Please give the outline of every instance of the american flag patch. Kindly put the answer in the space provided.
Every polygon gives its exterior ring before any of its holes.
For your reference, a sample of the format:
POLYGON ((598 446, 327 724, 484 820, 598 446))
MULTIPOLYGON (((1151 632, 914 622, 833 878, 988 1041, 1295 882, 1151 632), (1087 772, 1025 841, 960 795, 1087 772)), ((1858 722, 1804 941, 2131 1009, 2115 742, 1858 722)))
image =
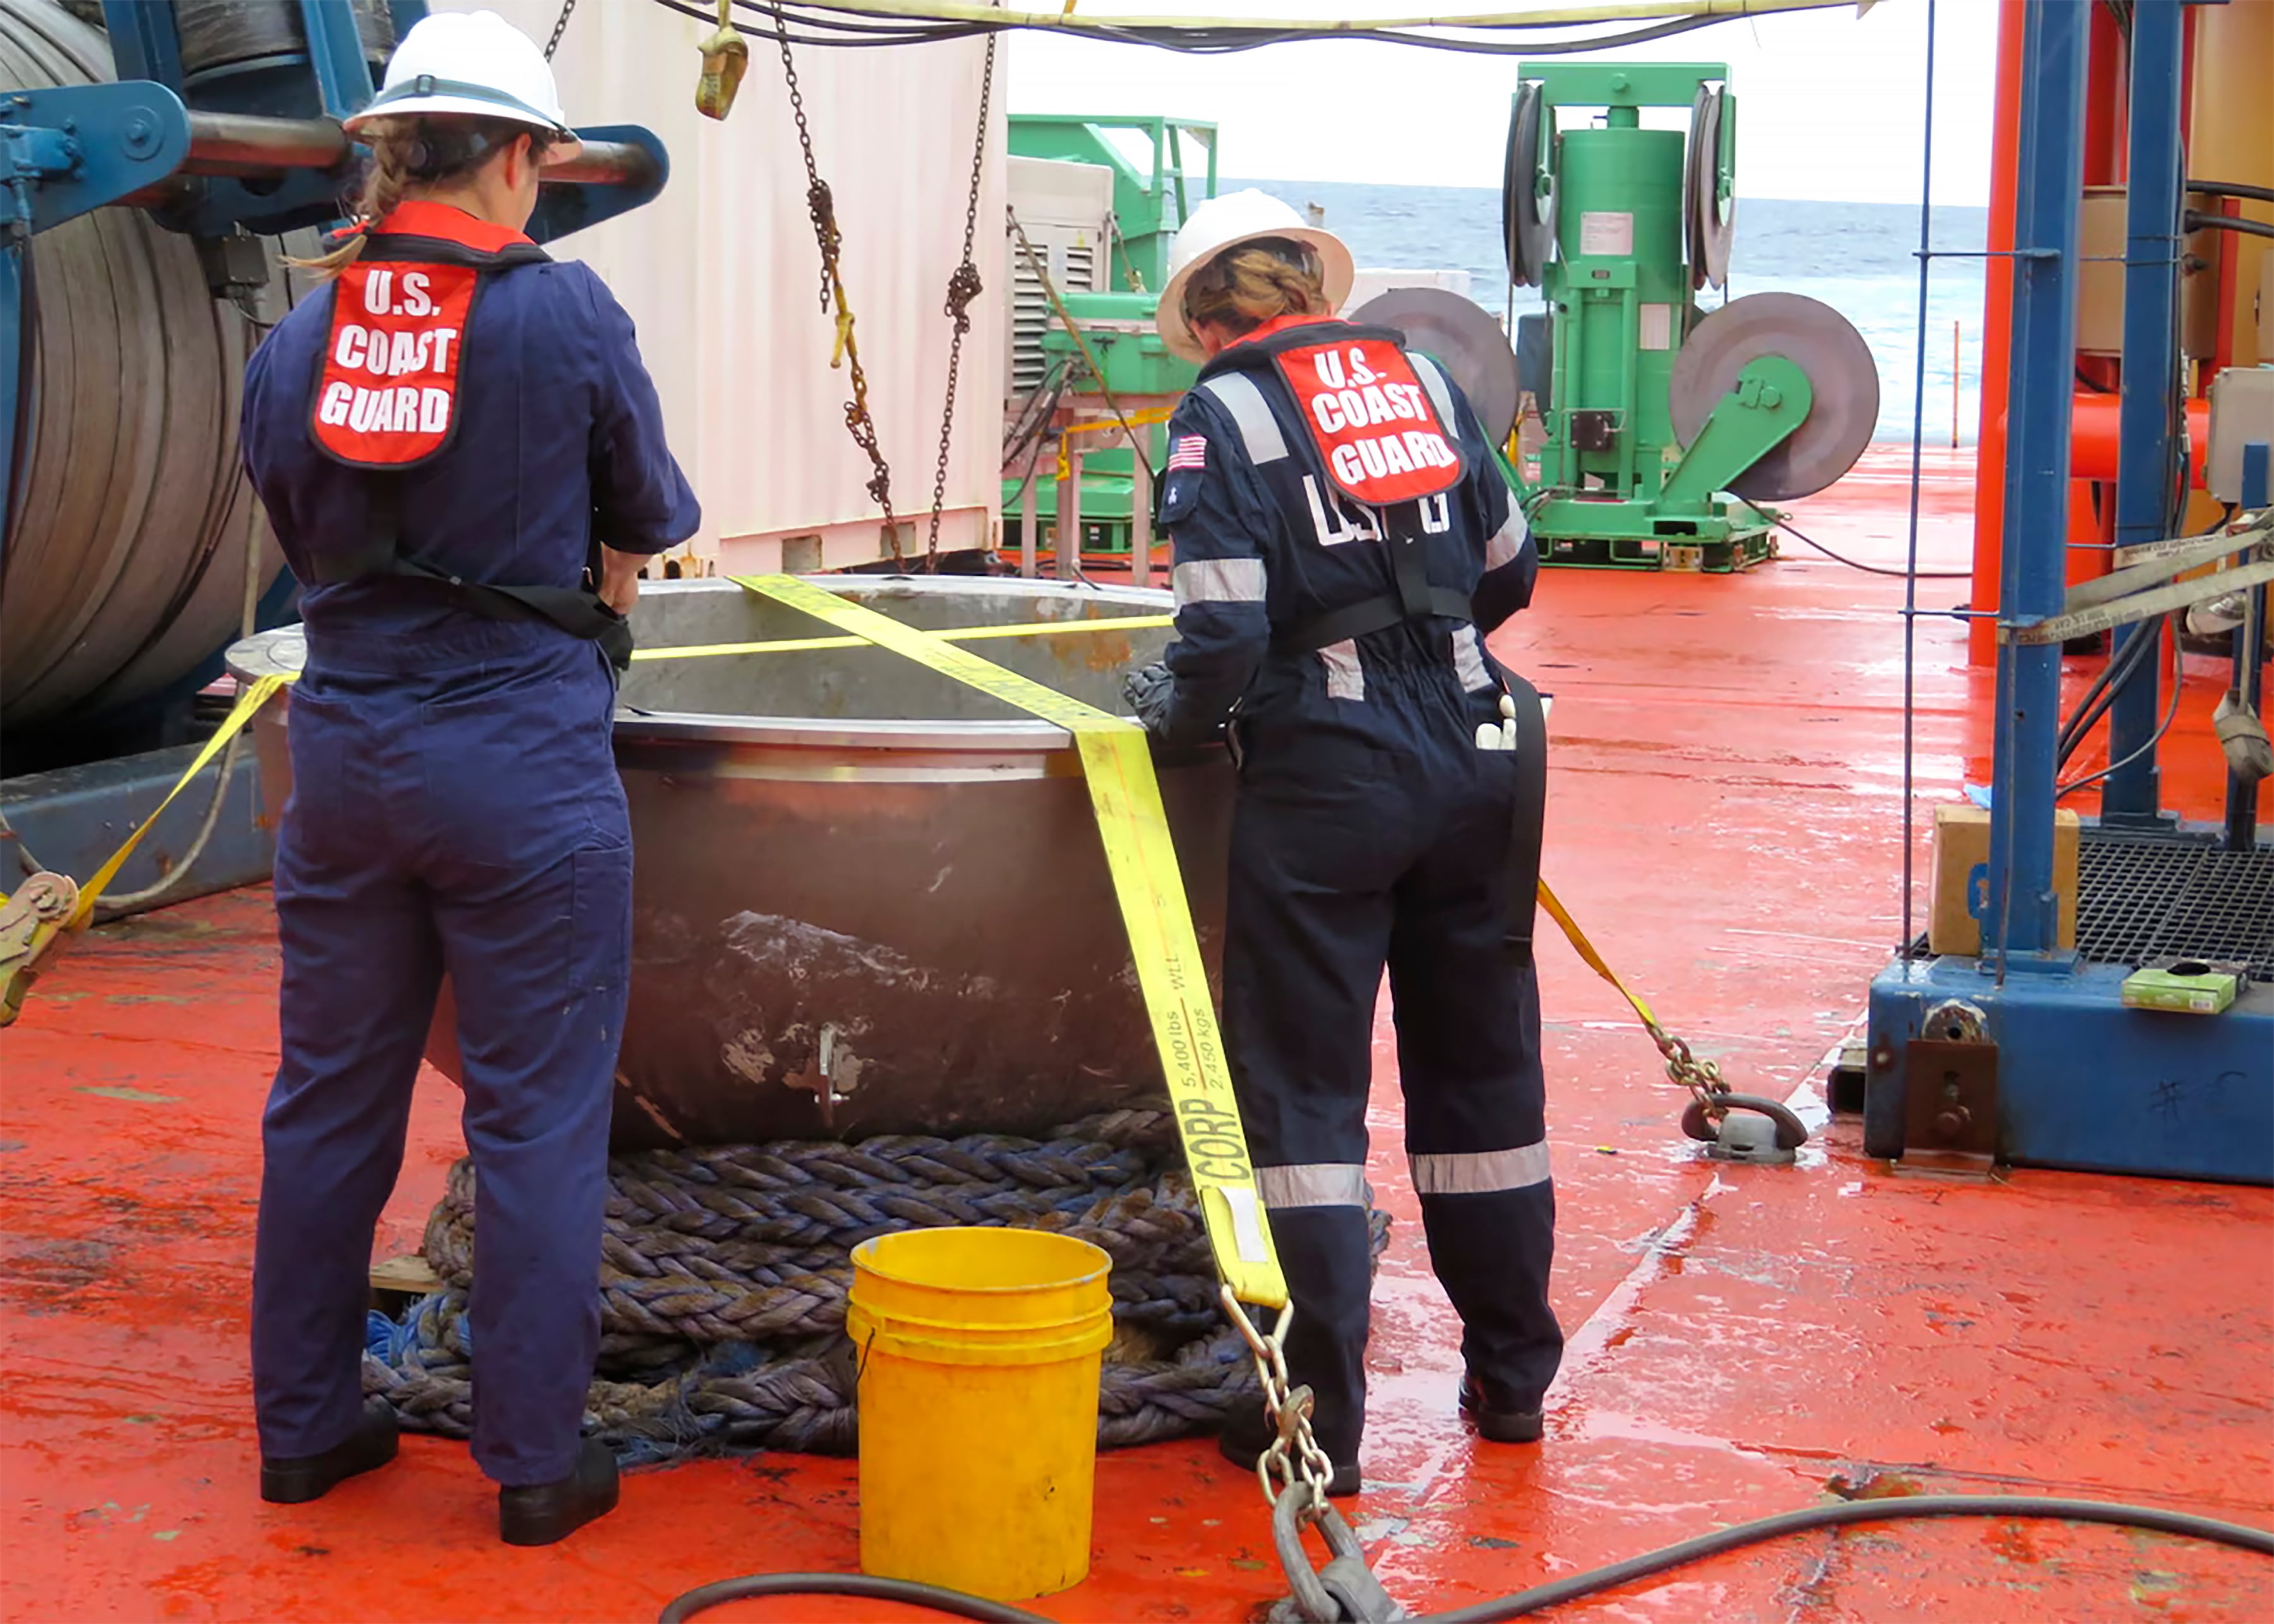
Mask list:
POLYGON ((1198 470, 1204 467, 1207 445, 1205 438, 1198 434, 1178 438, 1172 447, 1165 467, 1171 471, 1187 469, 1198 470))

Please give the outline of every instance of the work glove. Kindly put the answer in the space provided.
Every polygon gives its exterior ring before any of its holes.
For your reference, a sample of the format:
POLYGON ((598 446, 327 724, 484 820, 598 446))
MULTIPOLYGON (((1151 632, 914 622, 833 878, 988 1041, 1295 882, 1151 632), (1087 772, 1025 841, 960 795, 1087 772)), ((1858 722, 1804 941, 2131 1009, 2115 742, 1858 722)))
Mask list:
POLYGON ((1174 680, 1165 663, 1156 661, 1130 673, 1125 680, 1124 695, 1136 718, 1156 741, 1165 740, 1174 680))

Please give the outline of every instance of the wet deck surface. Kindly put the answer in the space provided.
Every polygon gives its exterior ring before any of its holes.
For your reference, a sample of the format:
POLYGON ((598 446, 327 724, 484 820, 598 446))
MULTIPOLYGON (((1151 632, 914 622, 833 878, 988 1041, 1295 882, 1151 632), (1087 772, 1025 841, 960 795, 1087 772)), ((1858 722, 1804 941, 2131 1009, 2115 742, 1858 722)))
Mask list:
MULTIPOLYGON (((1630 1014, 1560 944, 1543 949, 1554 1150, 1562 1218, 1556 1294, 1572 1347, 1539 1449, 1477 1445, 1451 1419, 1456 1327, 1427 1269, 1397 1140, 1394 1071, 1381 1048, 1374 1180, 1397 1222, 1378 1295, 1367 1491, 1352 1513, 1394 1593, 1417 1611, 1480 1599, 1742 1519, 1819 1501, 1834 1484, 2117 1498, 2274 1526, 2274 1192, 2031 1172, 1998 1184, 1888 1173, 1836 1122, 1795 1169, 1716 1167, 1678 1135, 1678 1106, 1630 1014)), ((245 1358, 245 1284, 259 1172, 257 1116, 275 1056, 275 945, 263 892, 173 908, 86 940, 43 981, 0 1049, 0 1613, 11 1619, 643 1620, 688 1586, 742 1571, 855 1568, 857 1507, 854 1466, 778 1455, 634 1474, 619 1513, 552 1551, 511 1552, 495 1543, 492 1493, 459 1444, 409 1438, 400 1463, 302 1509, 260 1505, 245 1358)), ((1900 935, 1901 585, 1788 549, 1788 560, 1739 580, 1555 572, 1500 651, 1556 695, 1548 878, 1660 1013, 1752 1093, 1806 1090, 1900 935)), ((2150 1537, 2037 1523, 1956 1522, 1823 1535, 1722 1560, 1569 1612, 1662 1620, 2270 1620, 2274 1564, 2150 1537)), ((1279 1590, 1254 1485, 1196 1440, 1103 1458, 1093 1578, 1036 1608, 1067 1620, 1242 1620, 1279 1590)), ((1989 680, 1965 670, 1960 626, 1921 623, 1918 760, 1924 801, 1987 778, 1989 680)), ((1812 535, 1865 562, 1899 562, 1902 495, 1896 462, 1880 458, 1796 515, 1812 535)), ((410 1250, 458 1147, 455 1089, 428 1075, 380 1251, 410 1250)), ((2166 756, 2165 792, 2195 816, 2215 811, 2210 663, 2202 662, 2166 756)), ((1965 567, 1964 469, 1954 465, 1929 492, 1926 563, 1965 567)), ((913 1618, 897 1609, 810 1603, 722 1609, 719 1618, 913 1618)), ((1956 580, 1922 583, 1923 606, 1962 600, 1956 580)))

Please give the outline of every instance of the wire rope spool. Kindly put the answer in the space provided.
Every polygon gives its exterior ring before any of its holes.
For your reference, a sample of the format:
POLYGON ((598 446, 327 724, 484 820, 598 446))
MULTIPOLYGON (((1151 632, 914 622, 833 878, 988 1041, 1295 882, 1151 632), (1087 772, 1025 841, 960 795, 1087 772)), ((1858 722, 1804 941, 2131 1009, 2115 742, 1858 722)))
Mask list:
MULTIPOLYGON (((185 85, 204 89, 223 79, 304 61, 308 50, 305 24, 297 0, 174 0, 185 85)), ((392 16, 387 0, 351 0, 358 34, 376 83, 396 40, 392 16)))
POLYGON ((1396 329, 1405 335, 1408 346, 1429 355, 1444 366, 1468 400, 1489 443, 1503 444, 1516 422, 1519 395, 1518 362, 1504 331, 1490 314, 1467 297, 1439 288, 1416 287, 1389 289, 1347 315, 1353 322, 1396 329))
POLYGON ((1503 192, 1503 238, 1510 279, 1518 286, 1540 286, 1555 244, 1556 206, 1555 180, 1550 166, 1554 141, 1553 110, 1547 103, 1542 85, 1528 80, 1515 94, 1506 152, 1503 192))
POLYGON ((1735 232, 1734 160, 1736 102, 1725 87, 1700 85, 1693 105, 1690 134, 1683 168, 1683 210, 1685 242, 1693 289, 1726 285, 1735 232))
POLYGON ((1831 306, 1803 295, 1766 291, 1736 299, 1706 315, 1692 331, 1677 356, 1669 381, 1669 414, 1676 440, 1687 447, 1722 399, 1736 389, 1746 364, 1765 357, 1781 357, 1798 367, 1808 380, 1814 397, 1808 415, 1796 431, 1729 483, 1732 492, 1755 501, 1792 500, 1821 491, 1845 475, 1870 444, 1879 415, 1879 384, 1871 349, 1853 325, 1831 306))
MULTIPOLYGON (((93 714, 154 695, 186 676, 225 645, 241 624, 253 527, 265 522, 240 472, 236 432, 243 370, 259 330, 237 307, 212 297, 192 241, 162 230, 137 210, 100 209, 28 240, 24 308, 0 315, 23 323, 28 378, 16 423, 0 427, 19 436, 18 486, 0 564, 0 728, 9 732, 93 714)), ((30 88, 92 84, 114 77, 106 38, 50 0, 0 0, 0 84, 30 88)), ((274 580, 282 563, 272 540, 262 537, 255 590, 274 580)))

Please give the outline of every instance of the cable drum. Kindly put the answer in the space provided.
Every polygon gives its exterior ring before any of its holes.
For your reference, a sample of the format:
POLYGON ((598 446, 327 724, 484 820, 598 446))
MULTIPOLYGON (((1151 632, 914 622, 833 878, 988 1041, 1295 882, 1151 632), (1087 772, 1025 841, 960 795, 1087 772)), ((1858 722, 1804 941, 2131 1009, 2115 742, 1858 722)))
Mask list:
POLYGON ((1513 99, 1503 176, 1502 221, 1504 246, 1511 282, 1519 286, 1540 285, 1555 243, 1556 199, 1551 162, 1555 136, 1553 109, 1547 107, 1540 81, 1524 81, 1513 99))
MULTIPOLYGON (((247 563, 265 520, 240 473, 236 434, 243 370, 260 332, 235 306, 211 297, 192 241, 161 229, 137 211, 107 207, 32 237, 26 258, 29 380, 20 404, 19 485, 0 574, 0 730, 85 717, 161 692, 210 658, 238 629, 248 590, 265 588, 282 567, 273 540, 260 534, 257 580, 247 583, 247 563)), ((106 39, 50 0, 0 0, 0 84, 33 87, 86 85, 114 78, 106 39)))
MULTIPOLYGON (((297 0, 175 0, 185 83, 193 86, 228 70, 265 67, 284 59, 306 55, 307 44, 305 23, 297 0)), ((395 37, 390 8, 385 0, 352 0, 352 11, 366 58, 377 68, 393 50, 395 37)))

